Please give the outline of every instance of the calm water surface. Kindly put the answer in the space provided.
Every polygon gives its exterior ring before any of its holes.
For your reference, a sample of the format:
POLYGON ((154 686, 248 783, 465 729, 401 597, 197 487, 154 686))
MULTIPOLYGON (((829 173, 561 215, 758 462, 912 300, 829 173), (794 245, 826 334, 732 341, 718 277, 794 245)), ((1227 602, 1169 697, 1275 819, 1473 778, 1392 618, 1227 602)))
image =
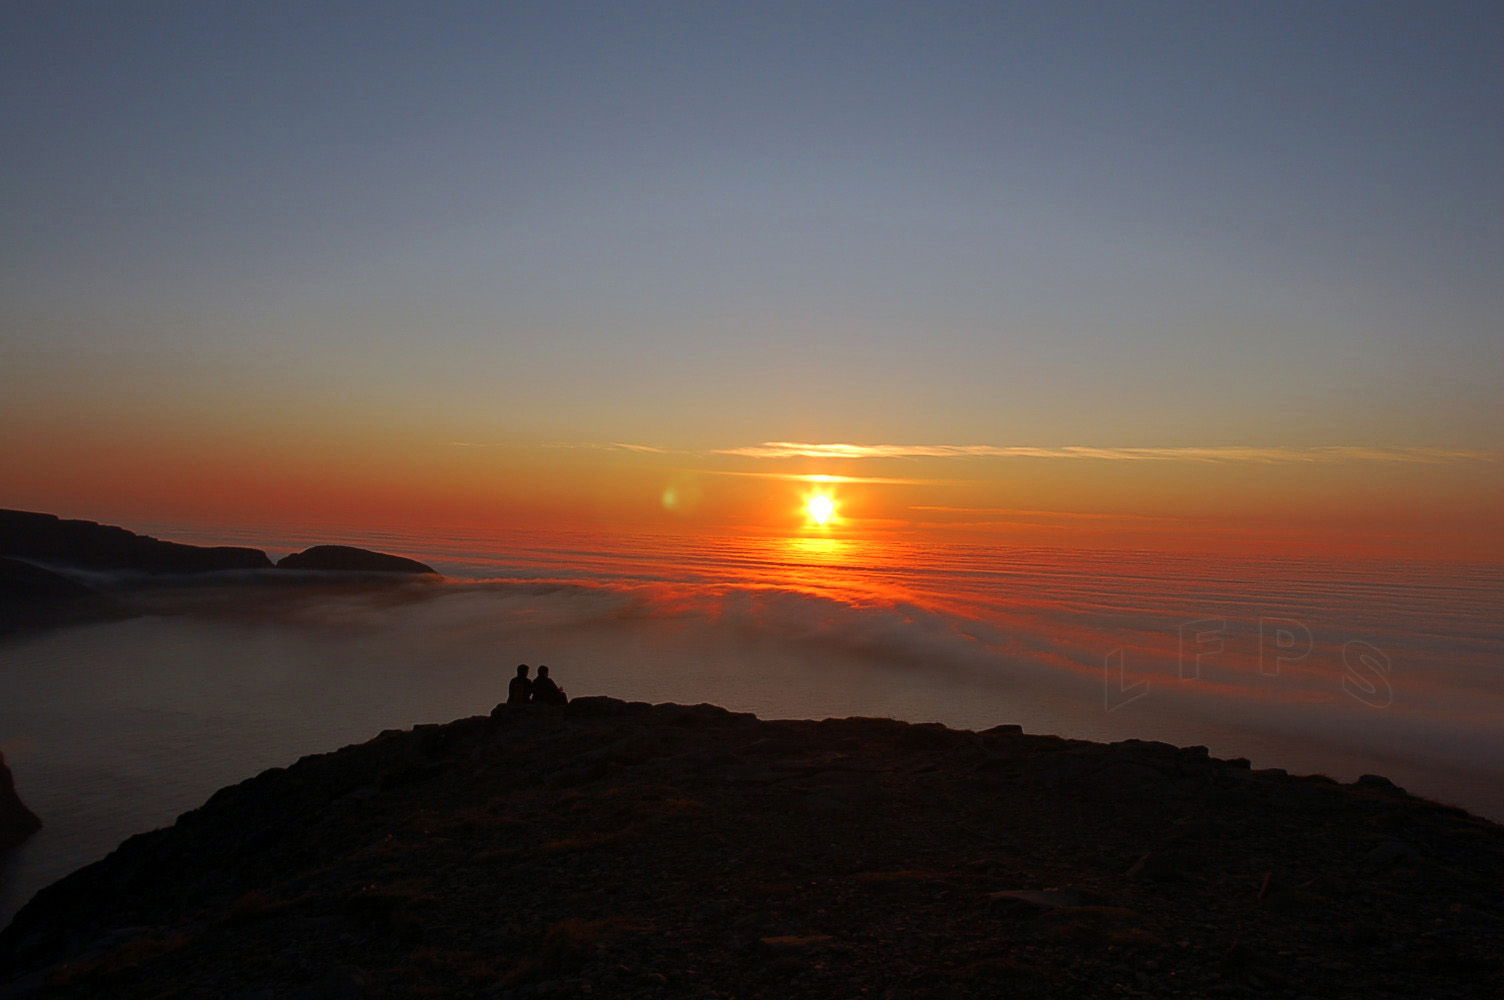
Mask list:
POLYGON ((0 922, 41 886, 105 854, 129 834, 167 824, 226 783, 395 728, 483 713, 501 698, 516 662, 548 663, 570 693, 722 705, 771 717, 877 715, 975 728, 1015 721, 1034 731, 1097 739, 1155 738, 1341 779, 1382 772, 1412 790, 1504 820, 1504 755, 1496 733, 1504 712, 1504 571, 1493 566, 1052 551, 805 534, 797 537, 550 534, 515 538, 301 535, 295 532, 203 536, 161 525, 152 533, 188 541, 256 544, 278 555, 317 541, 341 541, 414 556, 435 565, 449 580, 384 587, 282 586, 204 580, 132 595, 143 616, 0 643, 0 745, 44 830, 0 864, 0 922))

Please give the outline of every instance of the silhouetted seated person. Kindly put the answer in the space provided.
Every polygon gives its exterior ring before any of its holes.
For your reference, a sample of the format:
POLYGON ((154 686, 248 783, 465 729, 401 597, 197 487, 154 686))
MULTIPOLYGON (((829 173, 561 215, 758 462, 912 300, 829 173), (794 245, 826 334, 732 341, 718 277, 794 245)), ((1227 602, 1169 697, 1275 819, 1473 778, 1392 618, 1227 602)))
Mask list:
POLYGON ((562 705, 567 704, 568 699, 566 693, 549 677, 548 666, 540 666, 537 673, 537 677, 532 684, 532 699, 533 703, 562 705))
POLYGON ((509 682, 507 704, 511 705, 526 704, 533 698, 534 684, 527 676, 529 668, 526 664, 522 664, 517 667, 517 675, 509 682))

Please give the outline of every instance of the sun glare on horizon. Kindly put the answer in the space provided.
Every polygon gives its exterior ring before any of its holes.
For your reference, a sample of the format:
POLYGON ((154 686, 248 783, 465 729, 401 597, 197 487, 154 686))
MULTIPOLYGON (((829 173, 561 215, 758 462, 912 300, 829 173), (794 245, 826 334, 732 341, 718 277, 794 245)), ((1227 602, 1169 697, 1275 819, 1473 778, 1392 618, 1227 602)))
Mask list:
POLYGON ((808 520, 811 524, 819 526, 828 526, 836 516, 836 502, 828 494, 820 493, 815 493, 808 496, 805 503, 805 513, 808 520))

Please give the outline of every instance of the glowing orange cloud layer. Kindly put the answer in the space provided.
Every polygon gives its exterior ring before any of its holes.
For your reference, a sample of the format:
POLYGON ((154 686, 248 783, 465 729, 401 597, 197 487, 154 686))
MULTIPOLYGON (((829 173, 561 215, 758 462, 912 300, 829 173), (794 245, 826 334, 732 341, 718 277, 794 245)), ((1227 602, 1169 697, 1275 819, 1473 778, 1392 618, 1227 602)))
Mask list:
POLYGON ((63 406, 40 406, 14 420, 0 443, 5 505, 136 524, 191 519, 227 524, 278 521, 359 527, 461 525, 480 530, 580 526, 701 532, 748 530, 797 533, 813 524, 807 493, 820 490, 840 506, 827 517, 844 532, 929 537, 968 531, 999 545, 1393 554, 1487 559, 1504 557, 1504 464, 1490 452, 1416 448, 1059 448, 770 442, 750 447, 687 449, 619 443, 585 447, 465 437, 399 413, 308 410, 271 413, 140 408, 109 419, 83 419, 63 406))

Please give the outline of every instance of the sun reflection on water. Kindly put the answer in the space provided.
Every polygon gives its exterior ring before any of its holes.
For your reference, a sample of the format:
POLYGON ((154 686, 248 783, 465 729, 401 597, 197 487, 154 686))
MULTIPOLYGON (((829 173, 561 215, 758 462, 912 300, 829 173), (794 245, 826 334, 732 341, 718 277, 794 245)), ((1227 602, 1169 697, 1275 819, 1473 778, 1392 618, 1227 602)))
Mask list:
POLYGON ((838 537, 825 533, 810 533, 786 537, 782 542, 785 557, 792 562, 830 566, 851 566, 860 549, 856 540, 848 537, 838 537))

